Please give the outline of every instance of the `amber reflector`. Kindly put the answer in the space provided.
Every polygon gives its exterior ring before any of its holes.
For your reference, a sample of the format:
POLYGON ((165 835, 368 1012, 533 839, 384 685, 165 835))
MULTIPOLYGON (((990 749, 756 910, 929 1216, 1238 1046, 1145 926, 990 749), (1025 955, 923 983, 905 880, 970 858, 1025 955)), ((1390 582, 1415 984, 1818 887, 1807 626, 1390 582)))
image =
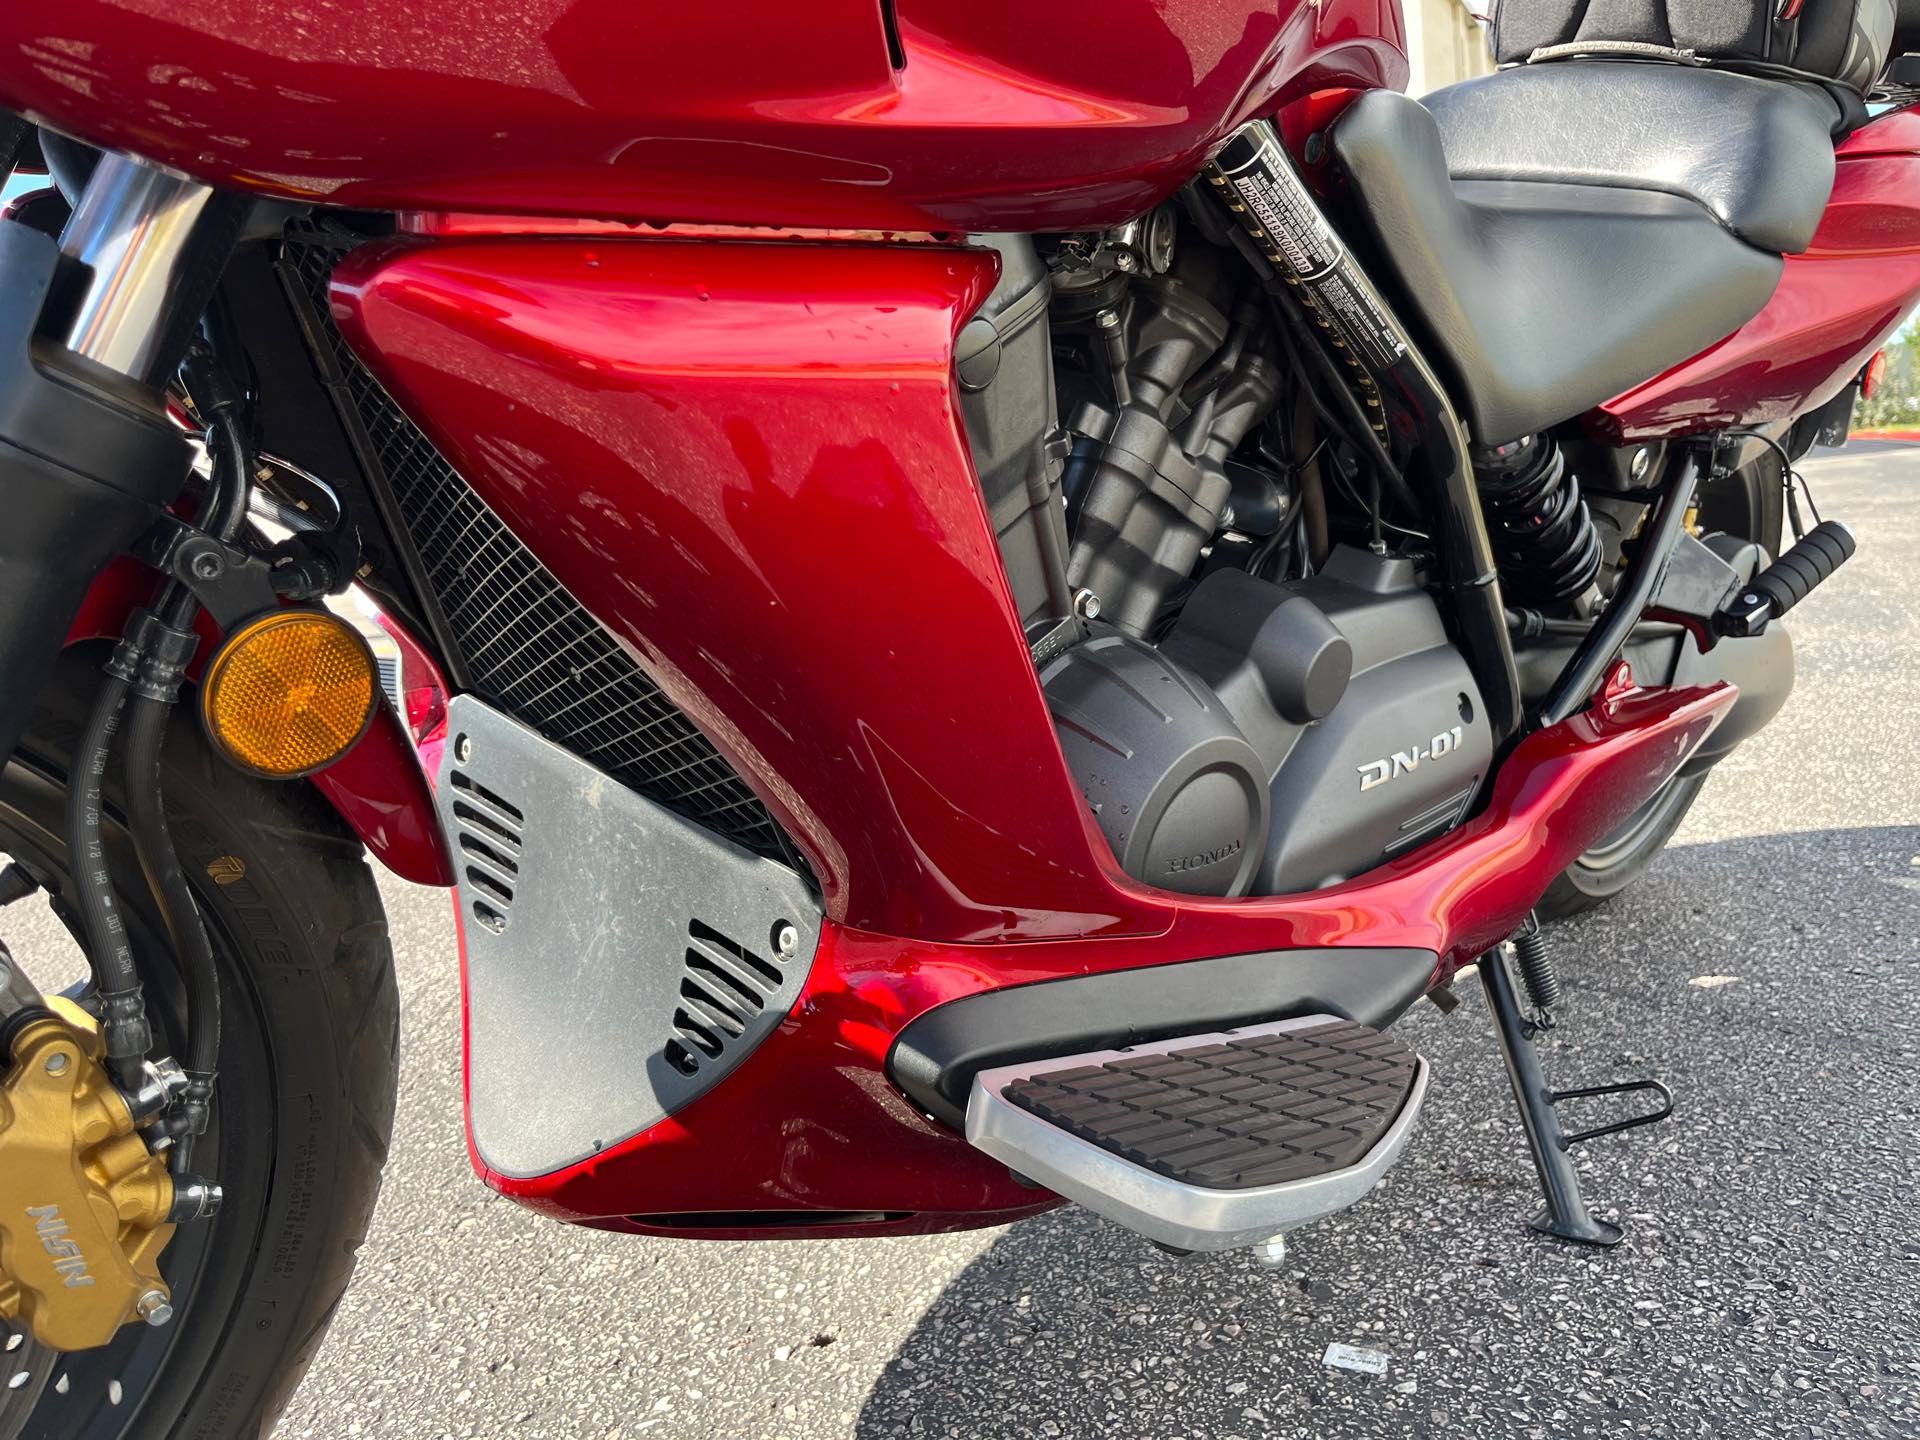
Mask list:
POLYGON ((217 748, 238 767, 273 779, 307 775, 344 755, 366 729, 380 693, 374 659, 364 640, 345 622, 326 611, 297 609, 276 612, 245 623, 226 640, 209 665, 200 701, 206 729, 217 748))

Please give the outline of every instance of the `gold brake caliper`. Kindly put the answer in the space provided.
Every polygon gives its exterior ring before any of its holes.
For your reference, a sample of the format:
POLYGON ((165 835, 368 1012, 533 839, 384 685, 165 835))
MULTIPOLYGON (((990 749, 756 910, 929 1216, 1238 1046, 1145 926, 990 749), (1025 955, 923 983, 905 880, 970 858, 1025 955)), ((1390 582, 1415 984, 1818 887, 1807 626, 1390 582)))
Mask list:
POLYGON ((122 1325, 136 1319, 159 1323, 170 1315, 169 1292, 158 1271, 158 1259, 176 1227, 167 1222, 175 1191, 165 1163, 136 1131, 134 1116, 102 1065, 104 1049, 95 1019, 62 998, 46 1000, 54 1015, 32 1020, 15 1033, 10 1057, 0 1056, 0 1262, 0 1319, 23 1319, 38 1342, 60 1351, 104 1345, 122 1325))

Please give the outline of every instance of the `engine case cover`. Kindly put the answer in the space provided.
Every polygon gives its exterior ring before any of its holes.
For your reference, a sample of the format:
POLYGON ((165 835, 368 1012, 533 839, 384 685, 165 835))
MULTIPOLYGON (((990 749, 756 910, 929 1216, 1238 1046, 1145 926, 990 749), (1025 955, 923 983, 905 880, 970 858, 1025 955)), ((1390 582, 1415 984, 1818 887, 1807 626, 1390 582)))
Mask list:
POLYGON ((1147 883, 1184 894, 1245 895, 1255 879, 1268 826, 1268 771, 1216 694, 1161 651, 1126 634, 1105 628, 1047 666, 1040 676, 1066 759, 1124 870, 1147 883))
POLYGON ((1252 893, 1283 895, 1344 881, 1453 828, 1463 818, 1492 762, 1492 737, 1470 669, 1447 635, 1438 609, 1420 586, 1410 560, 1337 546, 1320 575, 1274 585, 1235 569, 1216 572, 1198 586, 1162 650, 1216 694, 1261 758, 1270 787, 1269 827, 1252 893))

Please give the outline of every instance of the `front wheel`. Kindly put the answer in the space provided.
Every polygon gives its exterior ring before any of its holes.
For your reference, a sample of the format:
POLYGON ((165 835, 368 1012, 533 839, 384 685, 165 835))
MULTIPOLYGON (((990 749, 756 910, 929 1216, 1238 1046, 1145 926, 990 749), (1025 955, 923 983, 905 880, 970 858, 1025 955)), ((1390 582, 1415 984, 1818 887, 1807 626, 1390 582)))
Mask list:
MULTIPOLYGON (((223 1184, 226 1202, 214 1220, 180 1227, 160 1260, 174 1301, 174 1319, 160 1328, 129 1326, 98 1350, 55 1354, 0 1328, 0 1440, 105 1440, 109 1437, 257 1437, 266 1434, 311 1360, 347 1283, 370 1219, 391 1130, 397 1070, 397 998, 383 909, 359 845, 320 796, 304 784, 269 784, 244 776, 212 757, 193 721, 190 697, 177 708, 163 749, 163 791, 176 847, 205 919, 221 974, 222 1010, 219 1080, 208 1130, 195 1149, 194 1168, 223 1184)), ((101 672, 69 656, 0 782, 0 846, 49 886, 57 913, 71 913, 62 823, 67 767, 101 672)), ((108 845, 160 1048, 178 1053, 183 1037, 182 985, 124 827, 109 819, 108 845)), ((0 911, 19 965, 34 975, 35 927, 10 924, 32 901, 0 911)))

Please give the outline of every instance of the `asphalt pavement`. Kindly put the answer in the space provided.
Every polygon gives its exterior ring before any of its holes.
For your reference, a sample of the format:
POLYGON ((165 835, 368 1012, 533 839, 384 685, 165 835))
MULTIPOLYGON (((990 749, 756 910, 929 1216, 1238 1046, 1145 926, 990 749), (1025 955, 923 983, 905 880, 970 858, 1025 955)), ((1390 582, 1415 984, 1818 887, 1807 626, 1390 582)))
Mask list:
POLYGON ((845 1440, 1047 1437, 1226 1437, 1920 1436, 1920 1003, 1920 802, 1912 708, 1920 691, 1920 448, 1873 445, 1807 464, 1821 512, 1856 525, 1860 557, 1793 616, 1800 682, 1780 719, 1720 768, 1668 853, 1628 896, 1552 933, 1570 994, 1545 1064, 1561 1086, 1660 1075, 1679 1097, 1671 1122, 1579 1150, 1588 1195, 1630 1238, 1611 1253, 1564 1248, 1526 1232, 1537 1197, 1487 1015, 1473 984, 1451 1017, 1422 1004, 1401 1031, 1433 1063, 1434 1087, 1421 1127, 1389 1181, 1347 1215, 1295 1234, 1286 1264, 1270 1270, 1241 1255, 1179 1261, 1077 1209, 955 1237, 748 1244, 636 1240, 561 1227, 490 1194, 470 1175, 461 1127, 457 975, 447 897, 384 881, 400 970, 406 1051, 391 1167, 356 1282, 278 1433, 283 1437, 845 1440), (1385 1355, 1379 1376, 1327 1366, 1335 1341, 1385 1355))

